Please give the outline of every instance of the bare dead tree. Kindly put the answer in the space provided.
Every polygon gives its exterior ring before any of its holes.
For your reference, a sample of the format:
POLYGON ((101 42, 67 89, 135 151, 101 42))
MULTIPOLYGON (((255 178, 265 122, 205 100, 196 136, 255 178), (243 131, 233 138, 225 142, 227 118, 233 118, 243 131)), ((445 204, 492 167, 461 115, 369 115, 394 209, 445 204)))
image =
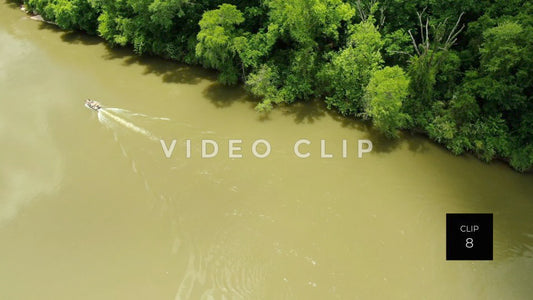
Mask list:
POLYGON ((457 40, 457 36, 461 33, 465 26, 463 23, 459 29, 459 25, 464 12, 461 13, 452 29, 446 35, 446 26, 448 18, 441 22, 435 25, 430 25, 430 21, 429 17, 425 17, 425 23, 423 20, 423 16, 427 8, 424 8, 421 13, 417 12, 419 24, 420 41, 418 44, 410 29, 408 32, 411 38, 415 51, 418 56, 425 56, 431 54, 427 64, 432 65, 434 57, 437 50, 441 50, 446 51, 450 49, 457 40), (430 29, 432 33, 430 38, 430 29))
MULTIPOLYGON (((361 0, 357 0, 356 3, 357 13, 358 11, 359 16, 363 22, 366 22, 370 16, 374 13, 373 11, 374 7, 378 2, 378 0, 371 0, 367 3, 363 3, 361 0)), ((385 19, 385 15, 384 13, 385 7, 384 5, 380 5, 379 9, 380 15, 377 23, 377 27, 380 28, 384 25, 385 19)))

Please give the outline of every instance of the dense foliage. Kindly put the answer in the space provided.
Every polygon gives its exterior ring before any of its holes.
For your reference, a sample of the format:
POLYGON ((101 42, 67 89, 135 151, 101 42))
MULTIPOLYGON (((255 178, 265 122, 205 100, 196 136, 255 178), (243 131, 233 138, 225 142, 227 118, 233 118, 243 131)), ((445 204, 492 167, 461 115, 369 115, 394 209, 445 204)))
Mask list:
POLYGON ((533 164, 533 3, 525 0, 467 1, 431 0, 244 0, 24 0, 28 8, 65 29, 77 29, 99 35, 114 45, 131 45, 138 54, 153 54, 193 64, 200 64, 220 71, 219 80, 226 84, 244 83, 251 92, 263 99, 257 106, 258 111, 268 111, 277 104, 323 98, 328 107, 337 110, 345 116, 370 119, 379 130, 391 137, 397 137, 400 129, 422 131, 457 154, 468 151, 487 161, 497 158, 507 159, 516 170, 529 170, 533 164))

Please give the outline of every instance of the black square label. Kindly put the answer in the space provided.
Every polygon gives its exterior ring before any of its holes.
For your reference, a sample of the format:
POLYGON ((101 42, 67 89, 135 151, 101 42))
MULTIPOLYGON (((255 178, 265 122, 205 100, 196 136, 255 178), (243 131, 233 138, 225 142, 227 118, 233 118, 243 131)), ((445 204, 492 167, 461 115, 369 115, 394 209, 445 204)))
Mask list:
POLYGON ((446 260, 493 260, 493 214, 446 214, 446 260))

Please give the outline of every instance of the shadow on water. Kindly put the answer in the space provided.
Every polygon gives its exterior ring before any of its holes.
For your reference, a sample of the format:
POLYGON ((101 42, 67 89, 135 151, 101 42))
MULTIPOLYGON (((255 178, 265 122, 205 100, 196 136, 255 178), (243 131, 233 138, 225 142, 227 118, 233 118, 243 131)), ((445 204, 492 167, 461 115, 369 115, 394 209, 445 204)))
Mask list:
POLYGON ((10 8, 19 9, 22 4, 21 2, 23 1, 13 0, 5 0, 5 4, 6 3, 8 4, 10 8))
POLYGON ((169 83, 188 84, 193 85, 198 83, 203 80, 215 80, 216 76, 213 72, 201 68, 183 64, 157 57, 145 55, 141 56, 137 55, 127 48, 112 48, 106 44, 106 48, 108 52, 103 58, 109 60, 118 59, 122 59, 125 66, 136 65, 144 66, 144 75, 155 75, 161 78, 164 83, 169 83))
MULTIPOLYGON (((405 143, 410 151, 417 153, 425 153, 428 149, 427 139, 423 135, 406 132, 401 132, 399 139, 392 139, 387 137, 373 127, 369 121, 359 120, 352 117, 342 115, 337 110, 327 109, 326 105, 323 101, 315 100, 304 102, 299 102, 277 108, 283 110, 283 115, 293 117, 295 124, 311 124, 327 116, 329 116, 344 128, 357 130, 363 134, 362 139, 368 139, 372 141, 374 145, 373 151, 377 153, 389 153, 396 149, 405 143)), ((270 120, 267 114, 261 121, 267 121, 270 120)))
MULTIPOLYGON (((161 78, 164 83, 196 84, 203 80, 213 81, 202 93, 214 105, 219 108, 229 107, 236 103, 249 102, 251 108, 255 107, 260 100, 247 93, 243 87, 229 87, 216 82, 217 73, 212 70, 208 70, 195 66, 191 66, 157 57, 151 56, 140 56, 134 53, 131 49, 123 47, 112 48, 102 38, 77 31, 64 31, 56 25, 43 22, 40 22, 39 29, 53 31, 61 35, 61 40, 69 44, 96 45, 103 44, 107 51, 102 57, 107 60, 122 60, 124 66, 135 65, 142 65, 145 69, 143 74, 148 75, 152 74, 161 78)), ((364 133, 364 138, 372 140, 375 146, 373 151, 380 153, 390 153, 406 142, 409 151, 416 153, 425 153, 428 149, 428 141, 442 148, 442 145, 430 140, 423 134, 404 131, 400 134, 400 139, 391 140, 379 132, 367 121, 357 120, 352 117, 346 117, 334 110, 328 110, 323 101, 315 100, 304 102, 299 102, 275 108, 282 109, 284 115, 293 117, 296 124, 307 124, 312 123, 328 115, 345 128, 352 128, 364 133)), ((271 121, 269 113, 258 113, 258 121, 271 121)), ((15 0, 4 0, 14 9, 19 9, 20 3, 15 0)), ((470 160, 471 155, 461 155, 458 159, 470 160)))
POLYGON ((71 44, 75 44, 75 45, 79 44, 89 46, 102 44, 105 42, 99 37, 94 35, 90 35, 86 33, 78 31, 66 31, 54 24, 45 22, 39 22, 39 30, 46 30, 54 32, 60 34, 61 41, 71 44))
POLYGON ((253 100, 253 99, 242 86, 234 87, 236 86, 227 86, 215 81, 202 91, 203 96, 207 98, 215 107, 220 108, 224 108, 232 106, 235 103, 250 103, 251 107, 253 108, 257 102, 253 100))
POLYGON ((316 100, 312 100, 303 102, 301 101, 282 107, 283 115, 287 116, 291 116, 296 124, 311 124, 327 115, 323 102, 316 100))
MULTIPOLYGON (((90 46, 91 45, 95 45, 103 43, 103 42, 99 37, 95 36, 93 36, 81 33, 79 32, 71 31, 62 34, 61 39, 65 42, 73 44, 81 44, 90 46)), ((57 27, 56 26, 49 24, 46 25, 57 27)))
POLYGON ((103 45, 106 50, 106 54, 101 57, 106 60, 122 60, 123 66, 139 65, 144 67, 143 75, 155 75, 161 78, 163 82, 168 83, 191 84, 196 84, 203 80, 215 81, 216 77, 216 73, 212 71, 203 69, 199 67, 190 66, 173 61, 158 57, 146 55, 141 56, 134 53, 131 49, 124 47, 112 47, 101 38, 97 36, 93 36, 79 31, 65 31, 53 24, 41 22, 39 26, 40 30, 49 30, 57 33, 61 35, 61 40, 69 44, 78 45, 80 44, 89 46, 94 45, 103 45))
MULTIPOLYGON (((513 171, 505 164, 501 162, 495 162, 489 167, 496 168, 496 172, 486 172, 496 187, 499 178, 511 178, 512 185, 508 187, 511 193, 523 195, 520 199, 506 196, 507 192, 499 191, 500 194, 491 195, 480 198, 481 187, 490 188, 490 185, 470 186, 465 184, 463 189, 456 192, 461 194, 464 199, 475 199, 467 202, 467 207, 473 211, 494 213, 494 230, 500 234, 500 239, 495 241, 494 248, 500 259, 494 261, 494 265, 506 260, 511 260, 524 257, 531 259, 533 254, 533 205, 525 199, 531 200, 531 184, 533 180, 533 174, 520 174, 513 171)), ((338 122, 343 128, 352 128, 362 133, 362 137, 373 141, 375 153, 390 153, 406 143, 407 149, 414 153, 423 153, 429 150, 429 140, 423 135, 403 132, 401 138, 396 140, 390 140, 375 130, 370 123, 343 116, 335 111, 326 109, 324 103, 320 101, 298 103, 276 108, 282 109, 285 116, 293 117, 296 124, 306 124, 314 122, 329 116, 338 122)), ((158 76, 166 83, 178 83, 195 84, 202 80, 208 80, 215 81, 216 73, 154 57, 138 57, 130 49, 122 48, 112 48, 106 45, 107 53, 102 58, 109 60, 120 59, 125 66, 136 64, 145 67, 144 74, 154 74, 158 76)), ((222 108, 230 107, 235 103, 245 103, 249 102, 251 107, 256 105, 258 99, 248 96, 244 88, 228 87, 215 82, 204 89, 203 94, 214 106, 222 108)), ((71 44, 96 45, 105 42, 97 37, 78 32, 65 32, 56 26, 42 22, 39 29, 51 30, 60 34, 62 41, 71 44)), ((474 171, 471 164, 465 164, 465 169, 460 173, 452 169, 445 169, 449 174, 450 180, 461 181, 476 176, 476 172, 483 172, 487 166, 476 167, 474 171)), ((475 159, 470 155, 464 155, 456 158, 466 163, 475 159)), ((14 9, 18 9, 19 2, 11 0, 6 0, 7 4, 14 9)), ((270 114, 259 114, 260 121, 270 121, 270 114)), ((522 274, 507 272, 509 276, 519 276, 522 274)), ((458 184, 450 184, 450 189, 457 189, 458 184)), ((485 180, 487 176, 480 176, 479 180, 485 180)), ((441 151, 452 155, 440 146, 441 151)), ((498 189, 494 188, 495 194, 498 189)))
POLYGON ((363 138, 372 140, 375 146, 373 150, 378 153, 389 153, 395 150, 404 144, 406 144, 409 151, 416 153, 425 153, 428 149, 428 140, 424 135, 407 131, 401 131, 399 134, 400 137, 396 139, 389 138, 382 133, 373 126, 369 120, 359 120, 352 117, 344 116, 337 111, 333 110, 328 110, 324 107, 328 115, 339 123, 343 127, 358 130, 364 134, 363 138))

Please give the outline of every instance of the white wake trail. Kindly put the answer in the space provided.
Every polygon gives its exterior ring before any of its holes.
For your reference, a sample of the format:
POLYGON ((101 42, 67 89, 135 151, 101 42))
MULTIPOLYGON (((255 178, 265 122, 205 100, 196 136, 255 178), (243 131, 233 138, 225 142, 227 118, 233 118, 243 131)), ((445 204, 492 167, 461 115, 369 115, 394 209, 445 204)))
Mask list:
POLYGON ((158 141, 159 139, 150 132, 149 131, 134 124, 122 118, 111 113, 104 108, 102 108, 98 110, 98 118, 102 123, 106 123, 105 117, 108 117, 118 123, 131 130, 135 132, 143 135, 154 141, 158 141))
POLYGON ((131 117, 135 117, 138 116, 154 120, 158 120, 171 121, 171 119, 166 117, 155 117, 151 116, 141 113, 134 113, 128 110, 120 108, 104 108, 108 111, 111 111, 117 114, 126 114, 131 117))

